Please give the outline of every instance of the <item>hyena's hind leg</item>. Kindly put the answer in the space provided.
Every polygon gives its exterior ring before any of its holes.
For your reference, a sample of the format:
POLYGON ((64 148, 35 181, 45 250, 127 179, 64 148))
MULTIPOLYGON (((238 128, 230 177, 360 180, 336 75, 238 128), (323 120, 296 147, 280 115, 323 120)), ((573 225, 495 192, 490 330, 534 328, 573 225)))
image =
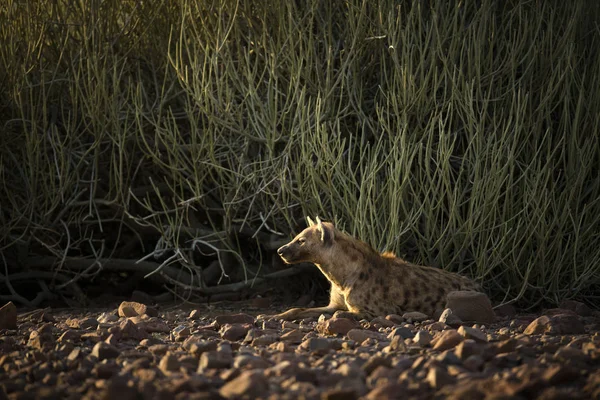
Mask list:
POLYGON ((341 310, 347 310, 347 308, 343 296, 338 289, 332 286, 330 296, 330 300, 329 305, 324 307, 304 308, 293 308, 282 313, 272 316, 275 318, 286 320, 291 320, 315 317, 318 317, 322 314, 332 314, 336 311, 341 310))

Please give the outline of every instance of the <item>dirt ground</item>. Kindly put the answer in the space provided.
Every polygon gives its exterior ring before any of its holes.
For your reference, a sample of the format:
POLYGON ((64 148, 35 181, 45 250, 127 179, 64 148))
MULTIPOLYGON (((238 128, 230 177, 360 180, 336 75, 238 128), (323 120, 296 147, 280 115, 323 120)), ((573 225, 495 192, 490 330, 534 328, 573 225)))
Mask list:
POLYGON ((559 308, 532 314, 517 313, 508 306, 497 310, 497 321, 487 326, 456 321, 437 322, 419 314, 395 315, 359 321, 340 311, 332 317, 286 322, 263 317, 285 309, 261 298, 250 301, 225 303, 209 306, 148 306, 132 302, 104 309, 57 309, 21 310, 9 305, 0 309, 0 399, 255 399, 352 399, 356 398, 375 399, 594 399, 600 398, 600 313, 576 302, 566 302, 559 308))

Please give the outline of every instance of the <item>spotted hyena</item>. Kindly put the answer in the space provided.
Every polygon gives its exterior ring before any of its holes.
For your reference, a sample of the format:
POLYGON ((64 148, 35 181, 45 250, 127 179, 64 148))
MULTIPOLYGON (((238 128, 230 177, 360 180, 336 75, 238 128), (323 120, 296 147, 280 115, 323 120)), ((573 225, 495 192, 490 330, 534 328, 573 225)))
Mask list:
POLYGON ((315 264, 331 283, 330 301, 328 306, 313 308, 294 308, 276 316, 283 319, 305 318, 339 310, 346 310, 359 316, 371 318, 394 313, 399 314, 409 311, 419 311, 431 316, 443 309, 447 293, 458 290, 479 290, 479 286, 467 278, 438 268, 415 265, 400 259, 390 252, 378 253, 371 246, 336 229, 332 223, 322 222, 317 217, 317 224, 308 217, 309 226, 290 242, 277 250, 279 256, 288 264, 311 262, 315 264))

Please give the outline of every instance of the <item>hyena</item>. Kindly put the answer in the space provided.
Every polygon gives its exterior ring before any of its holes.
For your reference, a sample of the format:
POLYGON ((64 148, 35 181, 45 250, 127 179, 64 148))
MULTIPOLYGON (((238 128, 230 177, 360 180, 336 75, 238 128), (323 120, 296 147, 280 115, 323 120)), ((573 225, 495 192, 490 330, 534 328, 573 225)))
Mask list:
POLYGON ((390 252, 380 254, 369 245, 336 229, 332 223, 322 221, 317 217, 316 224, 308 217, 309 226, 288 243, 276 251, 285 263, 292 264, 303 262, 310 262, 315 264, 331 283, 330 301, 326 307, 306 308, 293 308, 274 317, 290 320, 318 316, 323 313, 333 313, 337 310, 346 310, 361 317, 370 318, 392 314, 401 314, 408 311, 419 311, 430 316, 444 309, 447 293, 458 290, 481 290, 477 284, 465 277, 437 268, 415 265, 401 259, 390 252))

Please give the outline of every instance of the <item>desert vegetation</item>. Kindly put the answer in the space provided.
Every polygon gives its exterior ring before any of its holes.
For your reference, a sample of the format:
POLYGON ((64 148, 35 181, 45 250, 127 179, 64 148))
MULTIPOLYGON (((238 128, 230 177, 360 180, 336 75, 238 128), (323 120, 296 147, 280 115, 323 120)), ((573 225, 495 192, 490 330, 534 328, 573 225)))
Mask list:
POLYGON ((467 2, 405 1, 142 1, 133 0, 26 2, 7 0, 0 5, 0 300, 35 306, 55 295, 85 303, 87 285, 106 273, 142 275, 179 298, 192 300, 257 285, 267 279, 299 273, 272 263, 274 250, 302 227, 304 215, 318 215, 382 250, 390 250, 412 261, 466 274, 481 282, 496 303, 515 301, 528 307, 575 298, 597 304, 600 279, 600 54, 599 5, 594 1, 483 1, 467 2))

